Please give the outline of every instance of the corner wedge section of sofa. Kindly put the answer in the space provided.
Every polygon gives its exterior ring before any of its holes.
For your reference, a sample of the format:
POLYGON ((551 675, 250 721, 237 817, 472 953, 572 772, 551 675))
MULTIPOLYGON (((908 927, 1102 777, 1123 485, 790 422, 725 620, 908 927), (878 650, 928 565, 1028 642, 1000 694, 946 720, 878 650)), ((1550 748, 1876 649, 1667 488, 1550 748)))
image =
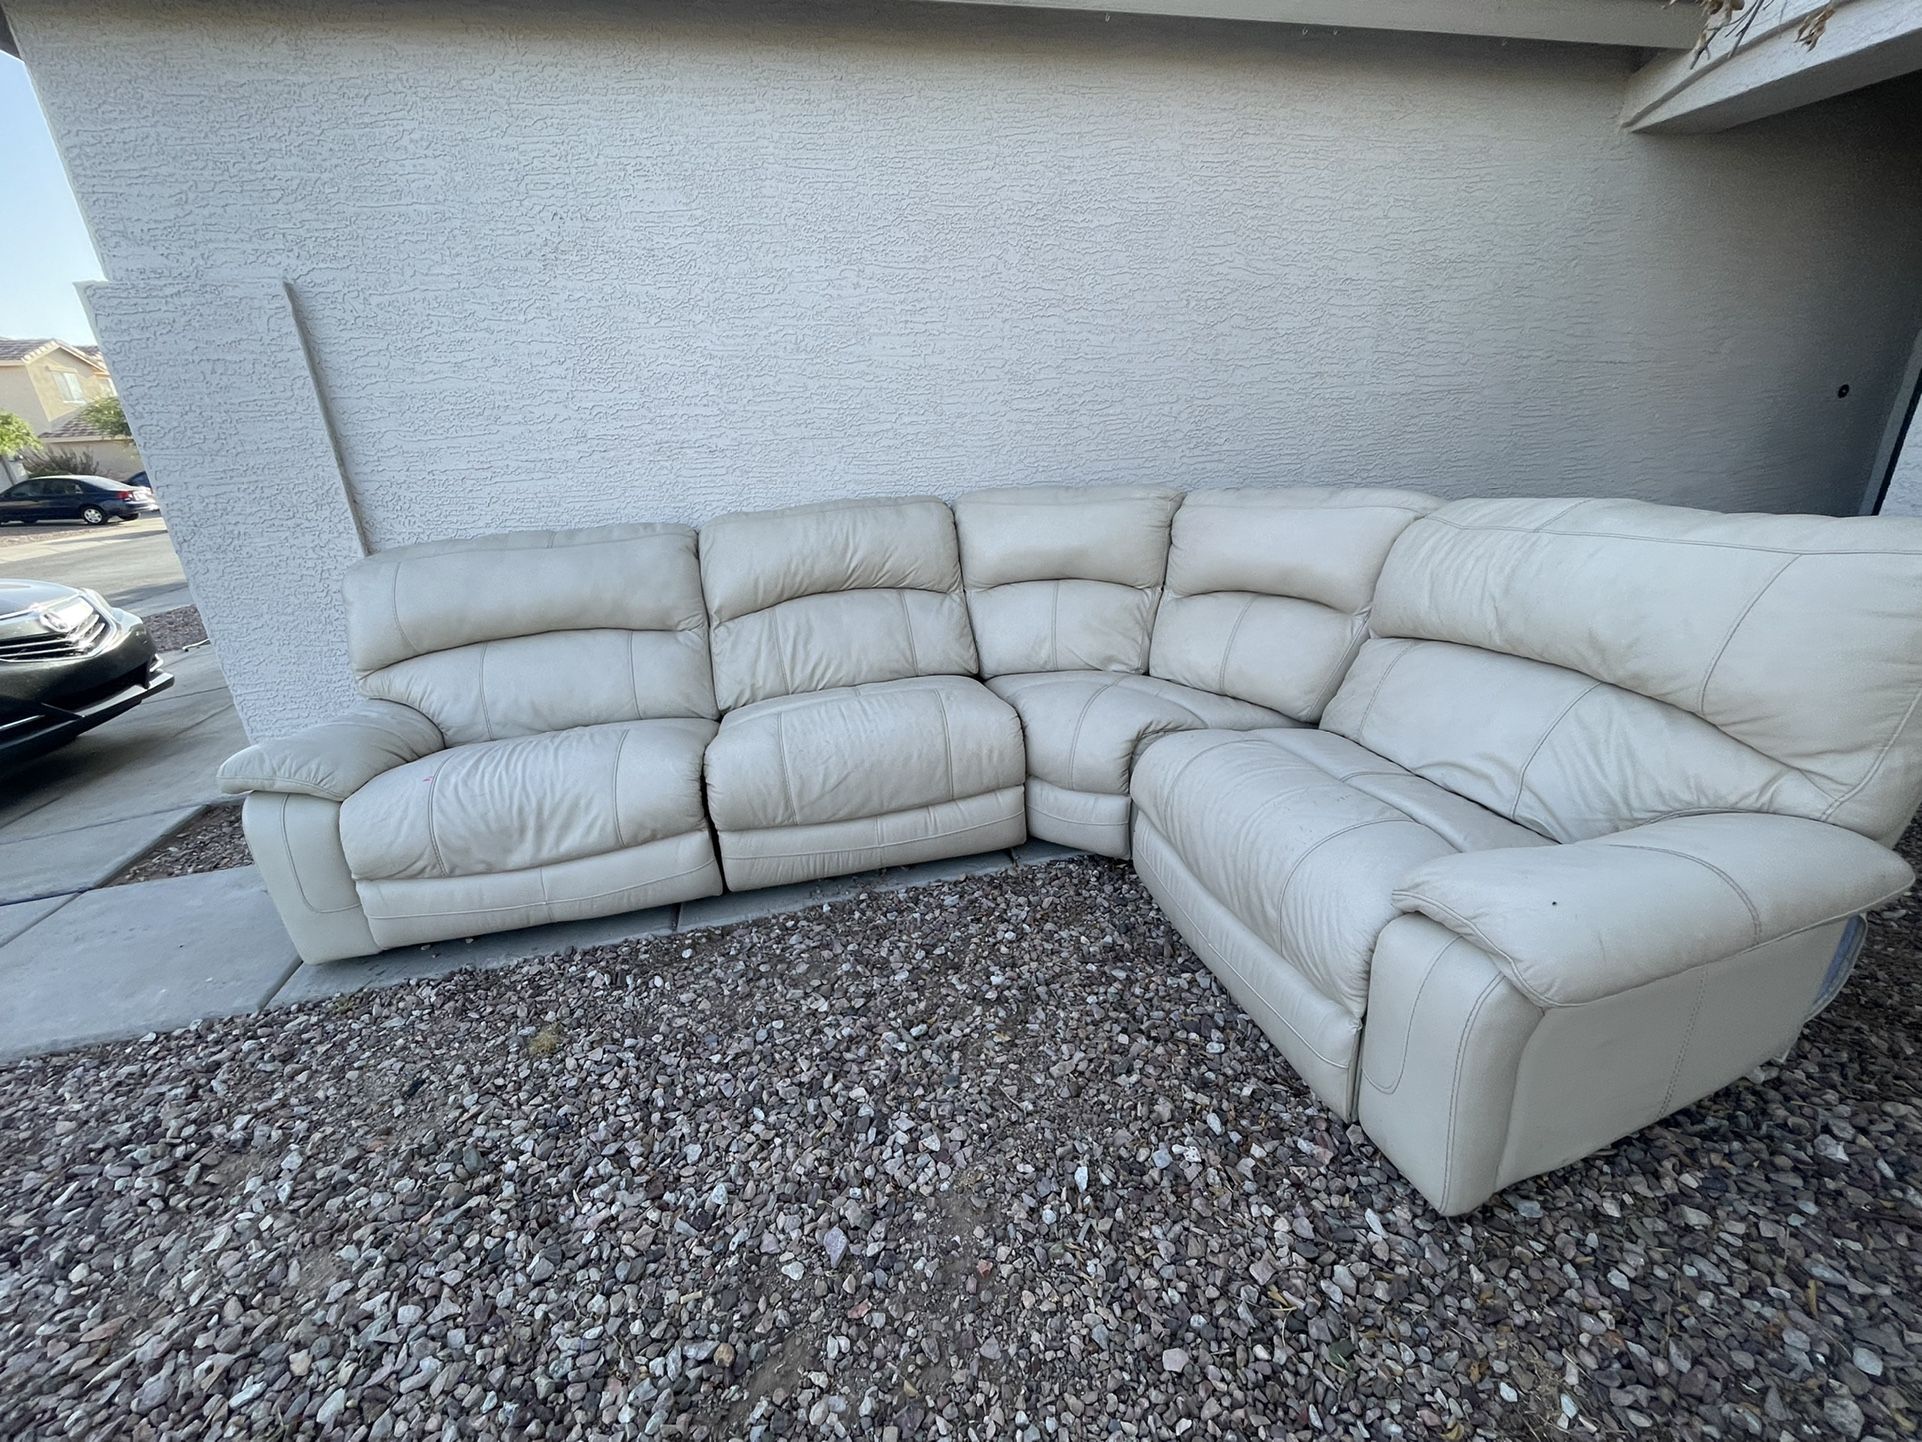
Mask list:
POLYGON ((378 950, 341 846, 340 804, 376 777, 441 750, 444 738, 434 722, 405 705, 370 699, 340 716, 288 736, 250 745, 221 766, 217 780, 224 792, 247 795, 242 820, 249 847, 298 953, 305 961, 320 962, 370 954, 378 950))
POLYGON ((1475 852, 1436 858, 1414 868, 1393 895, 1403 915, 1382 931, 1371 967, 1359 1108, 1367 1132, 1439 1210, 1462 1213, 1514 1181, 1565 1165, 1718 1089, 1792 1045, 1845 951, 1849 919, 1903 892, 1914 876, 1902 859, 1856 832, 1800 818, 1753 814, 1707 814, 1658 821, 1605 837, 1559 846, 1475 852))

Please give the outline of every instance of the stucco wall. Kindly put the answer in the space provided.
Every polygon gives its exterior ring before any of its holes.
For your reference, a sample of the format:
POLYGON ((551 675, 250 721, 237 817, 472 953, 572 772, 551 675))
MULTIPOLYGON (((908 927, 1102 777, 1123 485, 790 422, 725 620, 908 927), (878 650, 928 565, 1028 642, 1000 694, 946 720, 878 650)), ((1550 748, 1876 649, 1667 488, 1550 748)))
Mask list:
MULTIPOLYGON (((1455 493, 1631 494, 1730 508, 1848 510, 1857 505, 1922 308, 1922 126, 1915 87, 1869 93, 1714 137, 1631 137, 1616 126, 1631 58, 1615 50, 943 6, 795 4, 460 6, 438 3, 127 4, 127 0, 7 0, 111 279, 95 308, 134 419, 207 403, 189 335, 170 373, 128 374, 110 296, 198 276, 285 279, 351 500, 375 548, 456 532, 653 517, 699 521, 722 510, 828 496, 1036 481, 1381 482, 1455 493)), ((340 682, 341 650, 288 656, 268 615, 209 615, 251 727, 279 731, 340 682), (254 683, 254 668, 303 669, 328 681, 254 683)), ((213 506, 201 566, 248 567, 260 602, 287 597, 273 535, 226 535, 213 506)), ((163 491, 194 484, 148 450, 163 491)))
POLYGON ((1897 457, 1880 513, 1893 516, 1922 516, 1922 424, 1912 424, 1904 446, 1897 457))

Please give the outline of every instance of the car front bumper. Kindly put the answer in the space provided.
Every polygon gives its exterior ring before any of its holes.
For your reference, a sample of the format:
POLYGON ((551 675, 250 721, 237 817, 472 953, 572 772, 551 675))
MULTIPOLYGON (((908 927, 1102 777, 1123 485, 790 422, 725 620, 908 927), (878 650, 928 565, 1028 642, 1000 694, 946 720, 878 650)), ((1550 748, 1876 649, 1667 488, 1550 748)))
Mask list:
POLYGON ((40 663, 0 666, 0 765, 16 763, 53 748, 172 687, 175 678, 160 665, 145 625, 128 612, 114 611, 115 636, 88 657, 40 663))

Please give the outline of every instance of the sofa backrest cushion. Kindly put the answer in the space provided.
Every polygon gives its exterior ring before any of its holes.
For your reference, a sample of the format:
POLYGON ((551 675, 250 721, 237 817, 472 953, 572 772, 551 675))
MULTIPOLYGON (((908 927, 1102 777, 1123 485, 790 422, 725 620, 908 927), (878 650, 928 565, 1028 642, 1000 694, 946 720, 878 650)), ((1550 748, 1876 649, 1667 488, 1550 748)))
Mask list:
POLYGON ((362 693, 412 706, 436 722, 450 745, 602 723, 676 716, 715 717, 695 532, 679 525, 632 524, 550 532, 518 532, 408 546, 377 553, 351 567, 345 585, 350 657, 362 693))
POLYGON ((1157 677, 1267 706, 1306 724, 1318 720, 1364 639, 1376 582, 1391 545, 1413 520, 1434 510, 1441 502, 1416 492, 1381 488, 1261 487, 1190 492, 1174 516, 1165 586, 1153 627, 1149 672, 1157 677))
POLYGON ((716 691, 722 708, 730 709, 771 697, 913 676, 974 673, 978 661, 964 605, 953 515, 938 498, 912 497, 826 503, 720 517, 701 528, 701 570, 710 623, 716 691))
POLYGON ((1132 486, 1028 487, 981 491, 962 496, 955 505, 968 603, 984 676, 1081 669, 1140 673, 1146 669, 1152 623, 1166 569, 1171 519, 1181 498, 1178 491, 1132 486))
POLYGON ((1733 810, 1809 816, 1892 843, 1922 797, 1922 520, 1719 514, 1622 500, 1501 500, 1456 501, 1408 527, 1392 549, 1377 586, 1370 639, 1325 714, 1322 725, 1502 814, 1560 840, 1585 839, 1672 815, 1733 810))

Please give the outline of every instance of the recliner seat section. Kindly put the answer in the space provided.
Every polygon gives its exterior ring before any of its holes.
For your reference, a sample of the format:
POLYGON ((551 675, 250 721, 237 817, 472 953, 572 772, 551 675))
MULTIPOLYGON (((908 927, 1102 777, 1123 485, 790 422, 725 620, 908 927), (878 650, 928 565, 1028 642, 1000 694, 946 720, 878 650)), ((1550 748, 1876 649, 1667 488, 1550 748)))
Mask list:
POLYGON ((1336 792, 1248 752, 1262 741, 1210 731, 1158 744, 1137 770, 1136 866, 1178 925, 1332 1107, 1360 1123, 1439 1209, 1465 1211, 1508 1183, 1570 1161, 1735 1079, 1791 1042, 1828 986, 1851 917, 1903 890, 1912 875, 1885 847, 1915 810, 1921 788, 1922 526, 1848 518, 1725 516, 1625 501, 1454 502, 1409 525, 1390 550, 1375 590, 1369 634, 1306 745, 1353 768, 1336 792), (1371 813, 1348 790, 1373 790, 1388 809, 1371 813))
POLYGON ((1016 714, 972 676, 979 664, 965 606, 952 511, 936 498, 829 503, 724 517, 703 529, 701 563, 712 628, 716 687, 728 711, 706 757, 707 796, 729 888, 750 889, 1000 848, 1024 841, 1022 739, 1016 714))
POLYGON ((1418 865, 1462 851, 1550 845, 1549 841, 1329 732, 1305 728, 1246 732, 1194 732, 1159 743, 1143 760, 1135 775, 1134 864, 1145 885, 1195 949, 1319 1096, 1344 1121, 1355 1118, 1357 1064, 1376 937, 1398 914, 1393 892, 1418 865))
POLYGON ((222 767, 223 788, 249 793, 242 825, 302 957, 315 961, 541 923, 607 915, 715 893, 722 886, 701 798, 702 752, 717 728, 694 532, 685 526, 629 525, 568 532, 533 532, 395 548, 355 565, 346 579, 350 654, 365 704, 339 720, 248 748, 222 767))
POLYGON ((347 576, 350 651, 363 701, 345 716, 244 750, 223 768, 265 881, 303 958, 322 961, 396 946, 1006 847, 1032 835, 1131 860, 1172 922, 1327 1107, 1361 1126, 1440 1211, 1464 1212, 1514 1181, 1568 1163, 1719 1088, 1787 1049, 1845 979, 1869 911, 1914 880, 1890 848, 1922 800, 1922 521, 1718 515, 1627 501, 1455 500, 1384 488, 1174 490, 1121 485, 839 502, 723 517, 704 527, 628 526, 430 543, 371 556, 347 576))

